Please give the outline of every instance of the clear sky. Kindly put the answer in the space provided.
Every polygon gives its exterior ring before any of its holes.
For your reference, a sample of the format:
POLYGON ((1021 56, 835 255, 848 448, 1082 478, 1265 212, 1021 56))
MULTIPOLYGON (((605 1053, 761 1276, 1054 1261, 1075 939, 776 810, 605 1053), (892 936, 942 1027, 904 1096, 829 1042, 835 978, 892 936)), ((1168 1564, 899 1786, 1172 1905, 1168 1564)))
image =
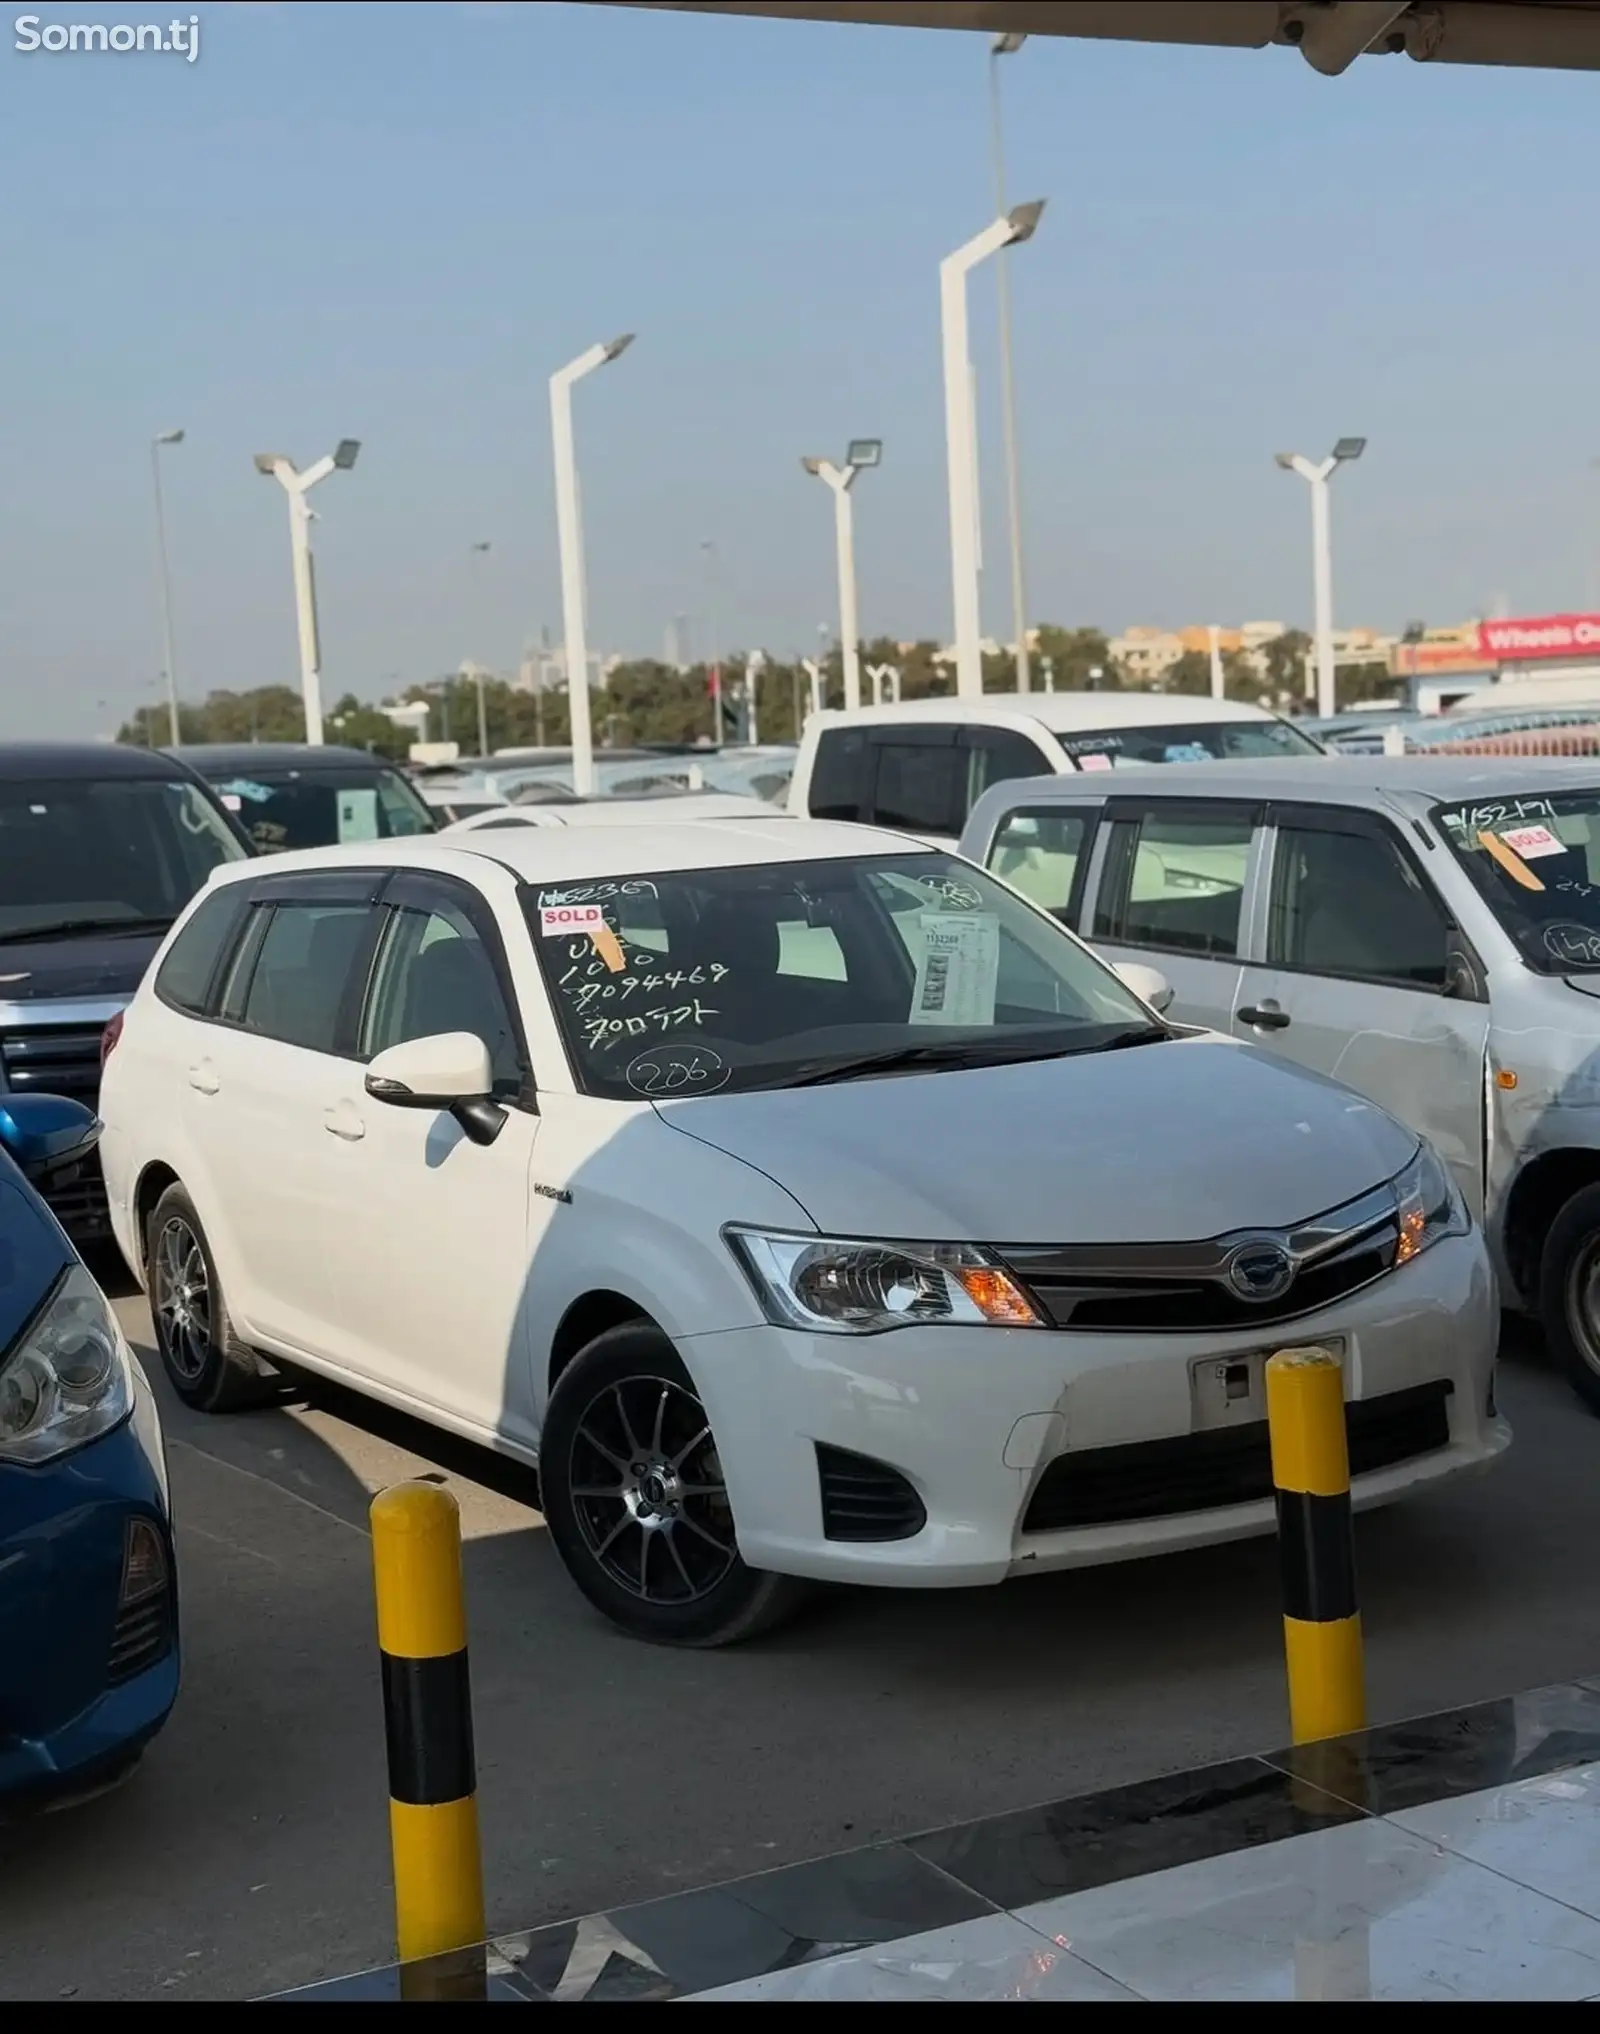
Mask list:
MULTIPOLYGON (((705 646, 706 541, 715 542, 719 641, 793 655, 834 612, 830 499, 797 462, 869 433, 887 447, 856 496, 864 632, 950 633, 936 264, 992 214, 983 37, 666 15, 589 5, 201 4, 199 58, 0 52, 0 376, 0 617, 5 649, 0 735, 92 733, 152 694, 159 666, 147 441, 161 428, 188 431, 165 465, 184 692, 294 678, 296 666, 284 499, 250 464, 259 449, 309 462, 346 434, 364 441, 359 467, 315 496, 326 688, 372 695, 472 657, 506 668, 543 624, 560 640, 546 377, 594 340, 635 329, 636 347, 578 394, 593 647, 657 655, 669 616, 688 612, 705 646), (494 544, 474 594, 469 546, 494 544)), ((1005 69, 1011 196, 1050 199, 1038 237, 1012 261, 1032 618, 1101 626, 1308 617, 1307 493, 1270 455, 1364 432, 1369 453, 1335 482, 1335 596, 1341 624, 1600 605, 1600 419, 1594 416, 1600 79, 1372 61, 1328 82, 1291 53, 1162 50, 1035 39, 1005 69)), ((972 288, 987 507, 985 629, 1009 622, 991 275, 972 288)), ((52 22, 165 20, 171 0, 19 2, 52 22)))

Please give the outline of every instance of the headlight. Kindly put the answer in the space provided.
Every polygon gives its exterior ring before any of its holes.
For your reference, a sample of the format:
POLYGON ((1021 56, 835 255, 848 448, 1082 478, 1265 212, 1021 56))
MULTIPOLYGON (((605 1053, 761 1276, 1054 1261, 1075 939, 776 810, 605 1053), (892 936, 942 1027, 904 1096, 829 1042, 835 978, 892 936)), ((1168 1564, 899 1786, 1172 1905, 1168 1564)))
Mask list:
POLYGON ((799 1236, 731 1227, 725 1232, 770 1319, 780 1325, 830 1333, 869 1334, 906 1326, 951 1324, 1035 1327, 1045 1325, 1029 1298, 990 1254, 974 1246, 943 1243, 887 1243, 799 1236))
POLYGON ((1466 1209, 1442 1160, 1429 1144, 1424 1141, 1411 1165, 1393 1181, 1397 1204, 1399 1235, 1395 1258, 1396 1267, 1413 1259, 1437 1241, 1449 1235, 1463 1233, 1467 1226, 1466 1209))
POLYGON ((36 1465, 56 1459, 106 1434, 128 1417, 134 1403, 131 1358, 110 1306, 90 1273, 77 1265, 65 1277, 22 1341, 0 1363, 0 1462, 36 1465))

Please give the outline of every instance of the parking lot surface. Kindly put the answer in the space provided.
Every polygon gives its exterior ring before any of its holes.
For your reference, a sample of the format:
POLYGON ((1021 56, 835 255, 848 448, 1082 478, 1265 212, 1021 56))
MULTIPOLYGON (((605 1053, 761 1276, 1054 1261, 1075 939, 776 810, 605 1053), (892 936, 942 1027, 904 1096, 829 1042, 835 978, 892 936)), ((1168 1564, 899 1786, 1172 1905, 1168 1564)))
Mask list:
MULTIPOLYGON (((186 1654, 184 1690, 172 1721, 133 1780, 97 1801, 0 1831, 0 1998, 243 1998, 386 1960, 392 1949, 383 1746, 365 1512, 372 1491, 423 1468, 444 1471, 462 1503, 489 1923, 495 1929, 532 1924, 1280 1743, 1286 1733, 1273 1545, 1267 1541, 971 1593, 835 1593, 770 1640, 719 1654, 663 1652, 620 1637, 588 1609, 557 1568, 526 1473, 340 1394, 226 1421, 186 1413, 161 1384, 142 1300, 118 1308, 162 1395, 177 1515, 186 1654)), ((1373 1720, 1391 1719, 1600 1669, 1600 1599, 1585 1584, 1583 1551, 1600 1532, 1600 1429, 1533 1349, 1510 1350, 1499 1393, 1518 1443, 1495 1470, 1358 1525, 1373 1720)))

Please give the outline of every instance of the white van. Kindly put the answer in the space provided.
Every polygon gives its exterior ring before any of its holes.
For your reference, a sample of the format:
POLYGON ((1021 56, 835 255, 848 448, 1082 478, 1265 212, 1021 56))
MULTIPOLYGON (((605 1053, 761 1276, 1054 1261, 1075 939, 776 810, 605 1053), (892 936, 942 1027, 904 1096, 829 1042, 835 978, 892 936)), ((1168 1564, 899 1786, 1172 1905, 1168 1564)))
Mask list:
POLYGON ((990 695, 980 700, 932 697, 867 708, 816 713, 805 724, 787 802, 794 816, 874 824, 942 843, 958 840, 976 799, 996 783, 1041 775, 1110 770, 1124 765, 1299 757, 1325 753, 1321 745, 1283 718, 1259 707, 1206 697, 1111 691, 990 695))

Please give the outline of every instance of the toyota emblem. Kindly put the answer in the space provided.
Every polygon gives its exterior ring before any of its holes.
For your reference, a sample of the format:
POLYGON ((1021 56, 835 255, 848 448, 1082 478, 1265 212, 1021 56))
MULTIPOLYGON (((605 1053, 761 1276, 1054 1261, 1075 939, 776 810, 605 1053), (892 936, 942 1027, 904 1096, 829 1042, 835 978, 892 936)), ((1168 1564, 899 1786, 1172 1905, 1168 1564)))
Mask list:
POLYGON ((1296 1269, 1295 1261, 1281 1244, 1268 1238, 1246 1240, 1234 1249, 1227 1260, 1224 1275, 1231 1290, 1241 1299, 1256 1304, 1266 1304, 1282 1298, 1294 1281, 1296 1269))

